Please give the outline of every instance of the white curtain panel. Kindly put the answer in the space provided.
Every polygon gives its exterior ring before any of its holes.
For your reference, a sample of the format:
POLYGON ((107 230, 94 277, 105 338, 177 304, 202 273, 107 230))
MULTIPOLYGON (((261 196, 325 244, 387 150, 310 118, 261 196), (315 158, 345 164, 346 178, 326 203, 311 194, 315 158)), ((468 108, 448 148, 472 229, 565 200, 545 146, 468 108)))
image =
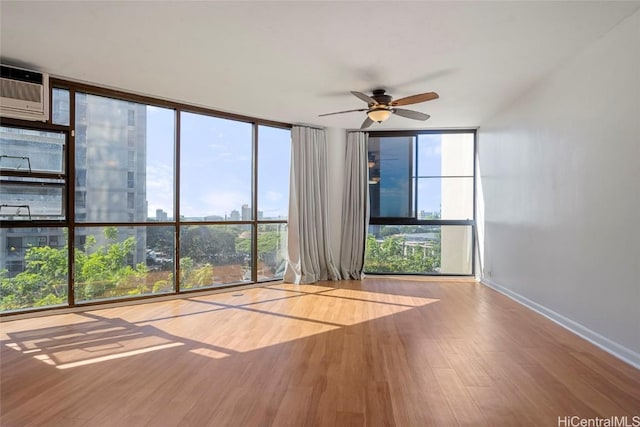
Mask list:
POLYGON ((348 132, 347 139, 345 166, 345 180, 342 209, 343 213, 341 251, 339 262, 340 272, 343 279, 362 279, 364 263, 366 240, 369 220, 368 171, 368 134, 364 132, 348 132))
POLYGON ((288 233, 288 258, 283 281, 298 284, 313 283, 319 280, 340 280, 339 271, 333 259, 329 242, 328 215, 327 142, 324 130, 302 126, 293 126, 292 131, 292 147, 288 233))

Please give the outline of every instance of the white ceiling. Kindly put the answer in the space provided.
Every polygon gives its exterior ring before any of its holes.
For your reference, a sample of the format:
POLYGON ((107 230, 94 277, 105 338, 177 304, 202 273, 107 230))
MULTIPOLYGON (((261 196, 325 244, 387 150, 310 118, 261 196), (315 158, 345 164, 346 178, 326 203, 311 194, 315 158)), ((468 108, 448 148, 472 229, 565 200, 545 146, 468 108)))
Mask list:
POLYGON ((372 128, 421 128, 477 126, 530 89, 539 79, 590 44, 640 8, 640 2, 407 2, 403 1, 319 2, 17 2, 0 2, 0 54, 4 63, 38 69, 58 76, 271 120, 345 128, 359 128, 364 112, 318 118, 318 114, 364 107, 364 103, 348 93, 351 89, 366 92, 382 86, 397 98, 436 90, 441 99, 410 107, 433 116, 427 123, 396 117, 372 128))

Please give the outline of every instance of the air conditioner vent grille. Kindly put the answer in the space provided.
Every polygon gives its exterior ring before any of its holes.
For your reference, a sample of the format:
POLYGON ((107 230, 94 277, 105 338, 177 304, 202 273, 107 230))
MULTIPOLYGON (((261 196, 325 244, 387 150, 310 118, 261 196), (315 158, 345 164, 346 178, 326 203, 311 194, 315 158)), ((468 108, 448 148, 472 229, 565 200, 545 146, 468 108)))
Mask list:
POLYGON ((32 102, 42 102, 42 85, 28 83, 26 82, 4 79, 0 79, 0 93, 2 97, 10 98, 32 102))
POLYGON ((4 65, 0 65, 0 117, 4 117, 22 120, 32 120, 45 122, 49 120, 49 78, 48 74, 4 65))

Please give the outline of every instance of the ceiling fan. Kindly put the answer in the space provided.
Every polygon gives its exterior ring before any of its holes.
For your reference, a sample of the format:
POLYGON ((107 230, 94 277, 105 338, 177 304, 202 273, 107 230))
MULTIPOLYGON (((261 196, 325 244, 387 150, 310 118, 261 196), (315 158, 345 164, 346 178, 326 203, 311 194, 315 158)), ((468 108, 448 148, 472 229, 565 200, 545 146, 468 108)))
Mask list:
POLYGON ((351 94, 364 101, 368 104, 367 108, 356 109, 318 115, 319 117, 344 113, 366 111, 367 117, 360 127, 362 129, 368 128, 375 122, 381 123, 386 120, 393 114, 416 120, 427 120, 430 116, 427 114, 416 111, 399 108, 395 107, 420 103, 439 98, 438 94, 434 92, 413 95, 396 100, 394 100, 390 95, 386 94, 384 89, 377 89, 373 91, 371 96, 355 91, 351 91, 351 94))

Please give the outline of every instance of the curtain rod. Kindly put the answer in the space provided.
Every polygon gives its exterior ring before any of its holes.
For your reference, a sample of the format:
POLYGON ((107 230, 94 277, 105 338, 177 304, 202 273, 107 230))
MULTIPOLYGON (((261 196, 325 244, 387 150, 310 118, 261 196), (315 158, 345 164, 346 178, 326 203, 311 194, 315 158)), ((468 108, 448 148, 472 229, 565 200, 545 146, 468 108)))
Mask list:
POLYGON ((293 126, 306 127, 307 127, 320 130, 326 130, 326 127, 304 123, 294 123, 293 126))

